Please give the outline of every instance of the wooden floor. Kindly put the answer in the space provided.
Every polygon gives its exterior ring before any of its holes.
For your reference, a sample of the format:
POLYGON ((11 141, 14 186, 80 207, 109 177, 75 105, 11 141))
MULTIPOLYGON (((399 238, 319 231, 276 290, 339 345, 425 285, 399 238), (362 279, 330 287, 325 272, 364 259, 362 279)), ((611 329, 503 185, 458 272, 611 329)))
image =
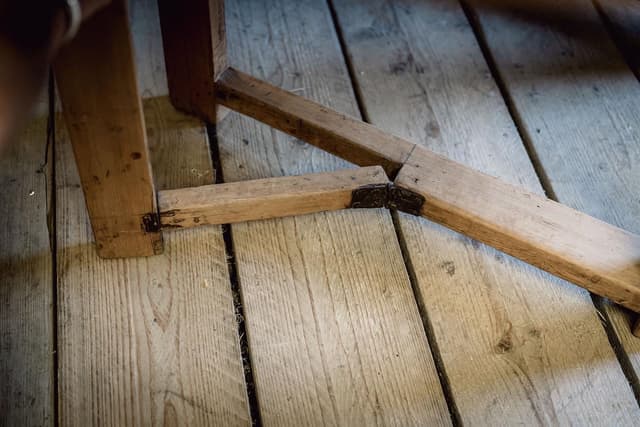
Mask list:
MULTIPOLYGON (((353 210, 167 233, 165 254, 147 259, 103 260, 96 256, 77 172, 61 115, 41 116, 0 159, 0 425, 347 425, 638 425, 640 418, 640 340, 631 336, 629 312, 499 252, 422 219, 384 210, 353 210)), ((463 163, 555 199, 635 233, 640 233, 640 22, 640 4, 635 0, 503 2, 493 0, 292 0, 230 0, 226 2, 230 61, 234 67, 430 148, 463 163)), ((215 129, 175 111, 169 104, 155 0, 136 0, 131 11, 138 66, 157 187, 161 189, 349 168, 347 163, 233 112, 215 129)))

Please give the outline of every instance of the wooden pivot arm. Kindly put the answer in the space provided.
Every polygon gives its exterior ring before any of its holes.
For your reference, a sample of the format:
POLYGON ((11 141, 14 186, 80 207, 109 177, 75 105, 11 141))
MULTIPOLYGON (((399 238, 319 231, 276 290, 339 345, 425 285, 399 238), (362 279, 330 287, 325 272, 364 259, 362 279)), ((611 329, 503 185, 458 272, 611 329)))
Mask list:
POLYGON ((419 211, 422 216, 496 248, 553 274, 559 276, 635 311, 640 311, 640 237, 558 203, 516 187, 447 159, 418 146, 397 176, 394 184, 423 196, 426 200, 419 211))
POLYGON ((353 193, 362 188, 369 189, 387 185, 388 179, 383 169, 377 166, 352 170, 255 180, 162 191, 158 192, 161 228, 181 228, 212 224, 222 224, 281 217, 344 209, 352 206, 353 193))
POLYGON ((375 127, 356 119, 337 112, 236 70, 228 67, 216 82, 216 96, 219 103, 241 113, 256 119, 360 166, 381 165, 389 176, 393 177, 408 157, 414 145, 406 140, 390 135, 375 127))
POLYGON ((346 116, 228 67, 216 82, 216 98, 221 104, 266 123, 359 165, 381 164, 390 176, 398 175, 393 185, 388 186, 384 202, 380 205, 420 215, 496 248, 636 311, 640 311, 640 237, 565 206, 511 185, 435 154, 428 150, 386 133, 370 125, 346 116))

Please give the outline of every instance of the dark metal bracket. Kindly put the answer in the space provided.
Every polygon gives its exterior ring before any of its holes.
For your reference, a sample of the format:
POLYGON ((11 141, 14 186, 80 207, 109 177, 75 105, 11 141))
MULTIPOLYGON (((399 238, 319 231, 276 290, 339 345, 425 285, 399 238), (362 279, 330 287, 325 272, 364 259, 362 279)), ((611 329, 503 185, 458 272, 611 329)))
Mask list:
POLYGON ((380 184, 368 185, 357 188, 352 193, 352 199, 349 208, 359 209, 360 208, 382 208, 393 209, 418 216, 425 201, 423 196, 410 190, 397 186, 392 182, 387 184, 380 184))
POLYGON ((142 229, 147 233, 159 232, 161 229, 160 214, 153 212, 155 213, 148 213, 142 216, 142 229))

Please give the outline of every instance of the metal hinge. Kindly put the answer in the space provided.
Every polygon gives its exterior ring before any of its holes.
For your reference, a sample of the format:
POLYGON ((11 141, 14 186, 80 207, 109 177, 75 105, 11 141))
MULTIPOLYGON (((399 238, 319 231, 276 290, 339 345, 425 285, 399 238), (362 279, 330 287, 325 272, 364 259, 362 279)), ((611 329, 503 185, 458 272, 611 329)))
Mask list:
POLYGON ((353 190, 350 208, 379 208, 384 207, 390 209, 394 209, 414 215, 420 215, 421 208, 425 201, 423 196, 410 190, 397 186, 392 182, 387 184, 376 184, 366 185, 353 190))
POLYGON ((160 217, 158 213, 154 212, 155 213, 150 213, 143 215, 142 220, 142 227, 145 232, 149 233, 153 233, 160 232, 161 226, 160 217))

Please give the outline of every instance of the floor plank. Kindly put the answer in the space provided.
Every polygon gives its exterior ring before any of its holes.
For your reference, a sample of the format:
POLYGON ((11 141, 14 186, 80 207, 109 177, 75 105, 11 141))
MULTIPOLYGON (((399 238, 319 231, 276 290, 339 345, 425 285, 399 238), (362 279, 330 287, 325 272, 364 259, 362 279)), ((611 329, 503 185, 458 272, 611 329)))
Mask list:
MULTIPOLYGON (((250 421, 224 243, 220 227, 208 227, 165 235, 165 254, 156 257, 119 260, 97 259, 78 178, 64 125, 60 122, 56 141, 58 173, 57 187, 58 203, 59 408, 61 425, 211 425, 217 423, 227 425, 249 425, 250 421)), ((157 187, 163 189, 212 183, 213 178, 206 131, 200 122, 176 112, 164 96, 145 100, 145 116, 157 187)), ((150 57, 138 56, 138 63, 160 64, 155 34, 159 35, 156 10, 148 10, 132 11, 133 16, 145 16, 147 27, 137 22, 134 35, 139 53, 144 52, 150 57)), ((161 76, 147 81, 143 66, 142 87, 146 95, 158 95, 163 88, 161 76)), ((155 2, 136 2, 135 7, 152 8, 155 2)), ((150 74, 165 71, 152 66, 150 74)))
MULTIPOLYGON (((450 419, 400 252, 389 213, 383 210, 326 213, 236 225, 232 229, 261 418, 265 425, 447 425, 450 419)), ((288 0, 254 1, 228 2, 227 13, 231 63, 239 69, 349 114, 358 115, 353 94, 326 3, 309 0, 294 2, 288 0)), ((225 180, 233 181, 334 170, 348 165, 314 148, 234 113, 228 116, 219 129, 220 150, 225 180)))
MULTIPOLYGON (((637 77, 640 76, 640 61, 637 54, 640 43, 640 5, 637 1, 629 0, 617 0, 615 1, 597 1, 600 9, 608 22, 620 49, 625 58, 634 69, 637 77)), ((636 375, 636 385, 640 390, 640 384, 637 380, 640 375, 640 339, 632 335, 629 326, 635 316, 624 310, 612 307, 607 307, 614 328, 631 363, 636 375)), ((625 167, 624 174, 634 181, 634 186, 629 188, 626 192, 607 194, 612 202, 602 214, 607 217, 617 211, 634 210, 638 212, 640 201, 635 201, 633 196, 638 194, 640 189, 640 173, 625 167)), ((635 129, 637 121, 631 123, 634 138, 628 138, 615 132, 618 136, 611 145, 611 151, 628 150, 630 161, 637 160, 640 153, 638 147, 639 131, 635 129)), ((640 215, 635 215, 632 219, 619 225, 640 235, 640 215)), ((606 164, 609 169, 615 171, 618 165, 608 158, 606 164)), ((638 96, 638 90, 632 83, 628 82, 634 96, 638 96)), ((576 192, 582 191, 579 183, 576 187, 576 192)), ((607 176, 607 180, 618 179, 614 176, 607 176)), ((638 168, 632 162, 627 166, 638 168)), ((571 165, 573 170, 580 165, 571 165)), ((578 194, 573 197, 582 197, 578 194)))
MULTIPOLYGON (((630 424, 640 415, 633 394, 610 346, 588 294, 573 286, 473 241, 417 218, 401 215, 400 224, 425 309, 430 319, 460 418, 464 423, 495 425, 508 419, 510 424, 630 424)), ((354 0, 334 2, 366 110, 373 123, 461 162, 536 192, 543 191, 464 14, 457 2, 441 0, 396 2, 354 0)), ((521 57, 543 49, 530 46, 519 51, 521 57)), ((503 33, 501 39, 506 43, 513 38, 503 33)))
POLYGON ((50 163, 44 163, 51 156, 47 154, 47 118, 42 116, 33 120, 15 141, 0 153, 0 264, 0 425, 53 425, 53 319, 52 314, 53 292, 52 259, 47 221, 48 217, 51 176, 50 163))
MULTIPOLYGON (((640 85, 611 41, 591 2, 575 0, 563 3, 573 20, 554 27, 545 21, 518 25, 496 14, 480 13, 480 21, 500 71, 523 123, 523 127, 539 159, 550 186, 558 200, 598 218, 635 233, 640 233, 640 202, 637 196, 640 192, 640 128, 636 125, 640 120, 640 85), (546 49, 544 57, 524 55, 524 51, 534 51, 542 46, 546 49), (541 69, 546 71, 541 77, 537 72, 541 69)), ((618 337, 635 370, 636 379, 640 371, 640 340, 630 335, 630 313, 608 303, 603 306, 611 320, 618 337)), ((629 5, 625 2, 611 2, 605 10, 621 31, 630 23, 619 21, 621 9, 629 5)), ((558 5, 544 3, 547 17, 555 12, 558 5)))

